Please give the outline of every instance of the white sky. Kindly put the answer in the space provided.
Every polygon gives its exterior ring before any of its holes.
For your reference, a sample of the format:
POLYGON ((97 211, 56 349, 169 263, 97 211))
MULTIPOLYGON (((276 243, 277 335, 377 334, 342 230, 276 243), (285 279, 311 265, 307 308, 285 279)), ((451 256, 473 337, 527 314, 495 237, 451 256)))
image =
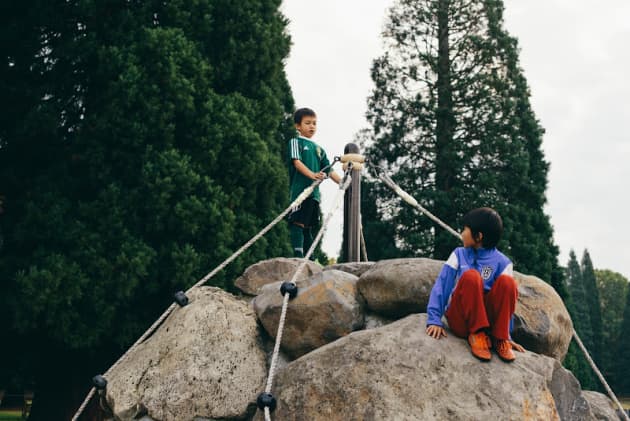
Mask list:
MULTIPOLYGON (((630 223, 625 219, 630 213, 629 189, 625 185, 630 179, 630 136, 623 124, 630 122, 630 49, 627 45, 630 35, 630 4, 625 0, 605 0, 601 2, 579 2, 568 0, 505 0, 505 22, 508 32, 519 40, 520 61, 532 93, 531 101, 535 114, 546 130, 543 145, 547 160, 551 163, 546 212, 551 218, 556 242, 560 248, 560 264, 566 265, 570 248, 580 257, 585 247, 589 249, 595 268, 616 270, 630 279, 630 270, 624 259, 630 259, 630 223)), ((330 157, 342 154, 344 145, 353 140, 355 133, 368 125, 365 119, 366 101, 373 87, 370 75, 371 61, 382 53, 381 33, 388 9, 394 0, 320 0, 314 3, 295 0, 284 0, 282 10, 290 21, 289 29, 293 44, 286 69, 297 107, 308 106, 318 113, 318 132, 314 139, 324 147, 330 157)), ((323 249, 331 256, 337 256, 341 245, 342 217, 338 209, 324 238, 323 249)), ((337 193, 336 184, 327 180, 322 187, 322 211, 327 215, 337 193)))

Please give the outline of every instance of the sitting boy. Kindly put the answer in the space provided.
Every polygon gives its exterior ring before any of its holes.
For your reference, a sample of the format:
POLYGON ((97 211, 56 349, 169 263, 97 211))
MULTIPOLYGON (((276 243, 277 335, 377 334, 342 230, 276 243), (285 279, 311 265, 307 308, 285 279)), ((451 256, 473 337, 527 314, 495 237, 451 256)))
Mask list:
POLYGON ((473 355, 482 361, 491 360, 490 350, 492 346, 503 361, 510 362, 516 359, 512 349, 524 352, 524 348, 510 340, 510 331, 518 294, 517 285, 513 277, 513 266, 511 261, 496 248, 503 231, 502 221, 498 213, 490 208, 477 208, 464 215, 462 237, 463 247, 456 248, 444 265, 432 289, 427 309, 428 317, 426 330, 427 334, 436 339, 446 335, 441 319, 445 314, 450 330, 457 336, 467 338, 473 355))

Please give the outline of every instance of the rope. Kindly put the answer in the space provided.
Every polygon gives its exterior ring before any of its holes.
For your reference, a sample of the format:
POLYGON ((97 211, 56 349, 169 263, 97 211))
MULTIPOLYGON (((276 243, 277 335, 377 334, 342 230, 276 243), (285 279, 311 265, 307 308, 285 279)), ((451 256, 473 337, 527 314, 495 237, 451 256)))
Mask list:
MULTIPOLYGON (((378 177, 389 187, 396 192, 399 196, 433 220, 452 234, 461 240, 461 235, 454 230, 444 222, 440 220, 421 206, 418 203, 415 199, 403 190, 388 176, 383 171, 378 177)), ((584 354, 588 362, 592 369, 596 374, 602 384, 605 388, 609 396, 616 404, 621 411, 625 420, 630 421, 629 417, 620 403, 593 360, 590 356, 586 348, 583 344, 574 328, 571 334, 584 354)))
POLYGON ((584 354, 587 360, 591 367, 594 371, 610 397, 620 409, 624 419, 627 421, 630 421, 628 415, 614 393, 592 359, 588 351, 581 340, 574 328, 573 333, 573 338, 576 342, 584 354))
POLYGON ((363 261, 368 262, 369 262, 368 256, 367 253, 366 244, 362 225, 361 224, 360 230, 361 248, 363 259, 363 261))
MULTIPOLYGON (((279 222, 295 207, 299 206, 313 191, 323 180, 316 180, 307 188, 280 214, 270 223, 234 253, 207 275, 186 291, 186 294, 203 284, 213 277, 252 245, 279 222)), ((157 328, 177 306, 174 302, 168 308, 158 319, 106 372, 104 378, 123 361, 129 354, 133 350, 157 329, 157 328)), ((73 417, 71 421, 77 421, 79 417, 86 407, 95 392, 95 388, 93 386, 73 417)), ((329 166, 333 165, 338 161, 337 157, 329 166)))
POLYGON ((383 172, 379 173, 379 178, 389 187, 401 197, 401 198, 424 214, 436 223, 459 239, 461 240, 461 235, 426 209, 419 204, 414 198, 403 190, 387 175, 383 172))
MULTIPOLYGON (((345 192, 350 185, 351 181, 351 176, 347 173, 340 186, 337 196, 318 233, 314 239, 312 244, 304 258, 303 262, 298 267, 293 276, 290 282, 295 283, 299 274, 306 266, 310 257, 327 229, 328 224, 334 212, 341 204, 345 192)), ((274 348, 265 390, 265 393, 270 393, 272 388, 274 378, 277 366, 277 361, 279 353, 284 327, 289 299, 289 293, 284 293, 282 309, 279 321, 274 348)), ((271 421, 269 406, 264 407, 265 421, 271 421)))

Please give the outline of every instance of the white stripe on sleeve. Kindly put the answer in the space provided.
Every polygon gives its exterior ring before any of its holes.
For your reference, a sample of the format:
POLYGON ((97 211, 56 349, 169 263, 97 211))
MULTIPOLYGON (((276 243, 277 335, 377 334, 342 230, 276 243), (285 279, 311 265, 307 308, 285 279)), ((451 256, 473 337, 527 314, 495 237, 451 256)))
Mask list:
POLYGON ((453 252, 452 252, 445 264, 456 270, 458 269, 458 260, 457 255, 453 252))
POLYGON ((511 262, 503 271, 500 275, 504 275, 513 276, 513 265, 511 262))
POLYGON ((297 138, 293 138, 291 141, 291 158, 301 160, 301 156, 300 154, 298 140, 297 138))

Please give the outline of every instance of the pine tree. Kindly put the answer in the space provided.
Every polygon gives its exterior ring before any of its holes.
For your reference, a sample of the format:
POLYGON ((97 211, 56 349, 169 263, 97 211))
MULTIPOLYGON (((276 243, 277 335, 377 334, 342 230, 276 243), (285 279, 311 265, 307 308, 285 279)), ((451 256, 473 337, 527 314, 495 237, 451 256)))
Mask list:
MULTIPOLYGON (((528 85, 519 66, 517 42, 503 28, 502 1, 424 0, 400 0, 392 7, 384 34, 388 51, 374 62, 371 72, 375 87, 369 100, 367 117, 371 128, 361 136, 367 139, 367 153, 373 162, 390 172, 397 183, 449 225, 458 227, 462 216, 470 209, 482 206, 493 206, 503 217, 506 232, 500 246, 513 260, 518 270, 536 275, 549 281, 564 296, 561 271, 557 263, 558 250, 552 239, 552 227, 543 211, 548 169, 541 147, 543 131, 530 106, 528 85)), ((378 197, 378 221, 371 228, 383 232, 394 232, 400 256, 425 255, 444 259, 458 243, 456 239, 408 206, 403 204, 390 193, 370 192, 371 184, 366 183, 367 197, 378 197)), ((372 233, 366 229, 367 242, 372 233)))
POLYGON ((591 259, 587 249, 585 249, 581 261, 581 268, 582 280, 587 301, 591 325, 592 339, 592 347, 589 351, 597 365, 601 364, 602 329, 602 318, 601 313, 600 300, 595 273, 591 259))
MULTIPOLYGON (((567 302, 567 308, 571 316, 575 330, 589 352, 593 347, 593 337, 591 326, 590 314, 581 270, 575 254, 571 249, 567 269, 566 278, 568 283, 569 299, 567 302)), ((576 344, 571 343, 567 357, 564 363, 567 368, 571 370, 576 377, 580 382, 583 389, 593 389, 597 387, 596 381, 588 362, 582 352, 576 344)))
POLYGON ((604 376, 615 391, 620 390, 617 370, 618 356, 617 352, 619 339, 624 335, 621 330, 627 291, 629 290, 628 281, 623 275, 609 270, 595 270, 595 273, 601 306, 602 328, 601 365, 600 367, 604 376))
MULTIPOLYGON (((4 197, 0 228, 5 241, 0 251, 0 275, 7 292, 0 299, 4 324, 11 327, 7 337, 16 342, 15 353, 2 367, 37 388, 32 419, 69 419, 68 398, 80 398, 80 393, 67 391, 78 378, 83 385, 96 371, 104 371, 170 303, 173 291, 188 288, 240 246, 283 209, 287 201, 286 169, 282 159, 293 103, 282 65, 289 49, 285 18, 278 12, 281 0, 177 1, 92 2, 70 1, 15 3, 2 17, 2 64, 1 97, 15 106, 0 119, 0 196, 4 197), (3 366, 14 359, 30 364, 31 368, 22 372, 22 363, 3 366), (52 377, 60 382, 52 389, 47 381, 52 377)), ((289 249, 285 225, 271 232, 210 283, 230 289, 232 278, 248 264, 272 256, 285 255, 289 249)))

